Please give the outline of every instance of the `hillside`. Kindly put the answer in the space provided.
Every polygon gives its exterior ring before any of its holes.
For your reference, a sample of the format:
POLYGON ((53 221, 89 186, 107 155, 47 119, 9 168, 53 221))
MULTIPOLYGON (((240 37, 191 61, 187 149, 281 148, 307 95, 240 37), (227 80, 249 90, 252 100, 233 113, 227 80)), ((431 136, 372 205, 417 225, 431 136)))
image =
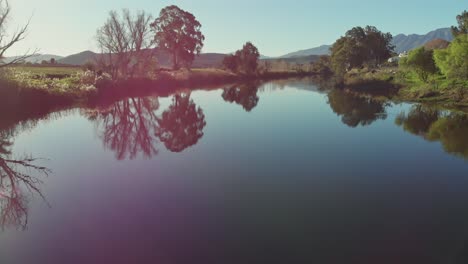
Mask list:
MULTIPOLYGON (((37 54, 35 55, 30 57, 26 59, 25 58, 25 62, 32 63, 41 63, 44 59, 45 61, 49 61, 53 58, 58 61, 59 60, 64 57, 62 57, 57 55, 47 54, 37 54)), ((18 57, 7 57, 4 59, 5 63, 7 63, 18 57)))
POLYGON ((329 48, 332 46, 330 45, 323 45, 321 46, 309 49, 297 51, 295 52, 289 53, 280 57, 281 58, 288 58, 301 57, 315 55, 327 55, 330 53, 329 48))
POLYGON ((90 61, 94 61, 98 56, 98 54, 91 51, 86 51, 79 53, 68 56, 59 60, 58 63, 62 64, 77 65, 83 65, 87 62, 90 61))
MULTIPOLYGON (((395 51, 399 53, 413 49, 422 46, 431 41, 435 39, 439 39, 447 41, 452 41, 453 39, 450 28, 442 28, 430 32, 426 34, 422 35, 415 34, 407 35, 401 34, 394 36, 393 43, 396 47, 395 51)), ((318 47, 292 52, 278 58, 290 58, 307 56, 316 55, 325 55, 330 54, 329 47, 330 49, 331 45, 323 45, 318 47)))
POLYGON ((308 55, 310 56, 306 56, 287 58, 276 58, 266 59, 263 61, 276 61, 274 62, 280 61, 284 61, 289 63, 306 64, 317 61, 318 60, 320 56, 318 55, 308 55))
POLYGON ((442 28, 430 32, 424 35, 419 35, 415 34, 407 35, 401 34, 394 36, 393 43, 396 47, 395 51, 399 53, 411 50, 418 47, 422 46, 428 42, 435 39, 440 39, 448 41, 452 41, 453 37, 450 28, 442 28))
MULTIPOLYGON (((196 58, 192 66, 198 68, 215 67, 221 65, 222 61, 226 54, 212 53, 204 53, 197 57, 196 58)), ((58 61, 62 64, 75 65, 82 65, 89 61, 94 61, 103 55, 90 51, 85 51, 80 53, 68 56, 58 61)), ((161 67, 171 67, 171 56, 165 52, 159 52, 159 50, 156 54, 156 58, 158 63, 161 67)))

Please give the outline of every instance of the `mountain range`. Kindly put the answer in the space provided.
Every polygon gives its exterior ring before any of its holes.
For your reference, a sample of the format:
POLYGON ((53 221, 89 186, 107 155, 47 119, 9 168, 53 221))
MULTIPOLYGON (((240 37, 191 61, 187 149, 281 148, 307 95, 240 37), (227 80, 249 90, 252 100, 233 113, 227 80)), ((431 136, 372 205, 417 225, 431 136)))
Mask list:
POLYGON ((424 45, 428 42, 435 39, 440 39, 448 41, 452 41, 453 37, 450 28, 442 28, 430 32, 424 35, 420 35, 414 34, 408 35, 400 34, 393 37, 393 43, 396 47, 395 52, 400 53, 405 51, 409 51, 413 49, 424 45))
MULTIPOLYGON (((395 35, 391 44, 395 45, 395 50, 397 53, 401 53, 405 51, 409 51, 415 48, 420 47, 424 45, 428 42, 435 39, 440 39, 448 41, 452 41, 453 37, 450 28, 441 28, 423 35, 413 34, 409 35, 401 34, 395 35)), ((282 58, 290 58, 306 56, 315 55, 325 55, 330 54, 329 47, 330 49, 331 45, 323 45, 318 47, 313 48, 289 53, 279 57, 282 58)))
MULTIPOLYGON (((441 28, 422 35, 413 34, 409 35, 400 34, 393 37, 393 43, 396 47, 395 51, 399 53, 413 49, 422 46, 435 39, 439 39, 448 41, 452 41, 453 39, 450 28, 441 28)), ((261 60, 281 60, 293 63, 307 63, 317 60, 319 56, 329 54, 329 49, 332 45, 323 45, 318 47, 292 52, 279 57, 271 57, 261 56, 261 60)), ((83 52, 65 57, 47 54, 34 56, 25 60, 28 62, 35 63, 39 63, 44 60, 48 61, 52 58, 56 59, 58 63, 72 65, 82 65, 103 55, 90 51, 85 51, 83 52)), ((195 60, 192 66, 198 68, 209 67, 215 67, 221 65, 223 58, 228 54, 214 53, 201 53, 195 60)), ((168 53, 161 51, 156 51, 156 58, 160 66, 165 67, 171 67, 171 57, 168 53)), ((5 61, 11 60, 11 58, 6 58, 5 61)))
MULTIPOLYGON (((27 62, 35 64, 36 63, 40 63, 45 60, 46 61, 48 62, 53 58, 57 61, 63 58, 62 56, 47 54, 37 54, 25 59, 24 61, 27 62)), ((19 57, 8 57, 3 60, 7 63, 19 57)))

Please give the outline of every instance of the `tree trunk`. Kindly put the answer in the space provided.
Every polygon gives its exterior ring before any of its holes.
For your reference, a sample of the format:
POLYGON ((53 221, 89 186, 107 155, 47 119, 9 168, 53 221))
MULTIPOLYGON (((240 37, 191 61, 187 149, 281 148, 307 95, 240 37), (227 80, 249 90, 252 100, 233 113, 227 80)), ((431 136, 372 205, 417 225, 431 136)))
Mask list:
POLYGON ((179 68, 177 57, 177 51, 174 51, 173 54, 173 70, 178 70, 179 68))

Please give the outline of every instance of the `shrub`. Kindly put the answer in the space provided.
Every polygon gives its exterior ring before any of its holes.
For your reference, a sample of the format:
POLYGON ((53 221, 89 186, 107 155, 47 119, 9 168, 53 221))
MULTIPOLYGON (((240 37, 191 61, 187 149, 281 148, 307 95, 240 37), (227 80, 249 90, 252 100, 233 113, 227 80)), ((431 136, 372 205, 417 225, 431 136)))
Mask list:
POLYGON ((404 58, 400 61, 400 66, 406 67, 415 72, 422 81, 427 83, 430 75, 437 73, 437 68, 433 56, 433 50, 427 50, 423 47, 414 50, 409 53, 408 57, 404 58))
POLYGON ((468 80, 468 34, 464 34, 458 36, 449 46, 447 49, 440 50, 436 50, 434 54, 434 58, 437 66, 439 67, 441 71, 447 78, 468 80))

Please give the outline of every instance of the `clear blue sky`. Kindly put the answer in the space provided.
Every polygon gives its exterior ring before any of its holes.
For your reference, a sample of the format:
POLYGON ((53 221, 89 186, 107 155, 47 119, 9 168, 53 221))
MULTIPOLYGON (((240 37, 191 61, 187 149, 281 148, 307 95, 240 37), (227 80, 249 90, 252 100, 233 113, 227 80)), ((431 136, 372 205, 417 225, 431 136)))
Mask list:
POLYGON ((95 32, 105 21, 110 10, 119 10, 126 7, 132 10, 145 10, 157 16, 162 7, 174 4, 194 14, 202 24, 202 30, 206 37, 204 52, 230 52, 238 49, 248 40, 257 45, 262 54, 273 56, 282 55, 289 52, 332 43, 347 30, 354 26, 376 25, 380 30, 394 34, 402 33, 409 34, 414 33, 423 34, 435 29, 456 24, 455 17, 468 7, 468 0, 345 0, 306 0, 284 1, 260 0, 181 0, 177 1, 153 0, 9 0, 13 9, 10 27, 12 29, 25 22, 32 16, 29 34, 26 40, 19 44, 7 55, 11 56, 30 48, 39 48, 41 53, 47 53, 59 55, 68 55, 86 50, 96 50, 95 39, 95 32))

